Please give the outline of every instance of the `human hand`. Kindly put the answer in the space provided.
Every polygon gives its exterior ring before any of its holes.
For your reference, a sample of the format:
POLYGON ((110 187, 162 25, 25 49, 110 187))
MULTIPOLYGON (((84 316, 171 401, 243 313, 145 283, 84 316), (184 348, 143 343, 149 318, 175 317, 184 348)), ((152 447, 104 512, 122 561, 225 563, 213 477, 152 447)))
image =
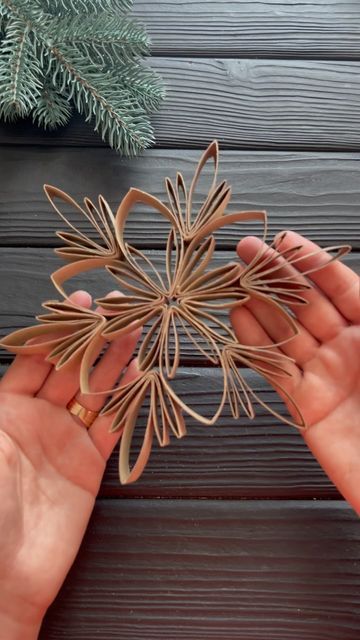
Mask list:
MULTIPOLYGON (((56 595, 76 556, 95 502, 107 460, 118 438, 118 433, 109 433, 112 416, 98 416, 88 431, 65 407, 73 396, 90 410, 100 411, 106 397, 84 395, 79 393, 79 365, 58 371, 40 355, 17 355, 0 383, 0 512, 1 532, 0 555, 0 621, 1 637, 7 640, 29 640, 37 637, 43 616, 56 595)), ((138 330, 113 341, 90 375, 91 391, 99 391, 113 386, 132 355, 139 336, 138 330)), ((71 301, 90 309, 92 301, 88 293, 79 291, 70 296, 71 301)), ((136 363, 133 359, 122 380, 129 382, 137 374, 136 363)))
MULTIPOLYGON (((294 399, 302 413, 308 428, 303 433, 305 441, 329 477, 360 516, 360 280, 357 274, 340 262, 334 262, 309 275, 314 287, 300 294, 311 303, 303 306, 289 305, 296 317, 300 334, 276 349, 296 360, 290 367, 292 377, 286 380, 282 377, 281 384, 294 399)), ((244 344, 261 345, 275 343, 285 338, 288 327, 278 314, 269 313, 269 306, 260 300, 253 298, 244 306, 233 309, 231 319, 238 340, 244 344)), ((296 233, 289 230, 281 242, 281 251, 302 244, 303 248, 297 255, 305 255, 319 248, 313 243, 296 233)), ((260 239, 246 236, 238 245, 238 254, 247 265, 262 245, 260 239)), ((299 261, 299 272, 324 263, 324 256, 319 255, 299 261)), ((297 417, 293 407, 282 392, 277 389, 293 416, 297 417)), ((282 274, 287 275, 296 269, 285 263, 282 274)), ((275 250, 269 249, 277 261, 281 260, 275 250)))

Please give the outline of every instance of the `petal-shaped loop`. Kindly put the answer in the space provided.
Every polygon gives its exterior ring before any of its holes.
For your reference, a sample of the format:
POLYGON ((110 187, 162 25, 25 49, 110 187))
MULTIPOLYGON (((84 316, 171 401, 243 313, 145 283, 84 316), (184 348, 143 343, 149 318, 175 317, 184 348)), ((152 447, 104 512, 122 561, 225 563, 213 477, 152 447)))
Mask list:
POLYGON ((105 319, 102 315, 71 303, 55 301, 49 301, 42 305, 53 313, 37 315, 37 319, 43 324, 37 325, 16 331, 4 338, 0 344, 11 352, 28 354, 41 353, 47 353, 46 360, 55 364, 56 370, 68 366, 76 360, 81 360, 81 370, 80 374, 81 386, 87 386, 89 370, 92 364, 92 357, 104 342, 101 333, 105 323, 105 319), (41 342, 26 344, 30 340, 45 337, 41 342))
MULTIPOLYGON (((64 283, 81 273, 83 273, 98 268, 110 266, 113 261, 109 258, 100 257, 102 258, 92 258, 80 260, 67 264, 53 272, 51 276, 51 279, 55 287, 62 296, 66 299, 68 299, 70 294, 67 294, 63 286, 64 283)), ((117 263, 117 259, 114 259, 114 263, 117 263)))
POLYGON ((111 429, 112 431, 121 430, 122 434, 120 445, 119 464, 120 481, 124 484, 134 481, 139 478, 147 462, 151 449, 154 432, 161 447, 166 446, 169 442, 170 431, 178 438, 183 437, 186 433, 185 423, 182 414, 181 407, 175 394, 169 394, 169 387, 163 378, 158 372, 151 371, 142 374, 135 380, 123 386, 101 411, 101 415, 115 414, 111 429), (132 440, 140 410, 148 393, 150 395, 148 412, 143 442, 135 464, 131 471, 129 462, 132 440))
POLYGON ((197 247, 194 250, 191 255, 187 250, 182 261, 181 269, 177 284, 178 293, 180 294, 185 291, 192 282, 204 272, 212 259, 215 248, 215 240, 213 236, 210 236, 197 247))
MULTIPOLYGON (((267 216, 266 211, 241 211, 243 212, 230 213, 219 218, 211 220, 201 228, 199 230, 186 249, 186 253, 184 259, 187 260, 191 255, 203 238, 213 233, 224 226, 239 222, 252 220, 253 221, 258 220, 264 222, 263 236, 262 236, 264 243, 267 235, 267 216)), ((256 256, 254 258, 255 261, 256 256)))
POLYGON ((333 261, 339 259, 348 253, 352 248, 348 245, 339 245, 316 250, 305 255, 299 255, 303 245, 294 246, 284 250, 277 249, 281 242, 276 245, 277 251, 273 251, 274 242, 268 247, 263 244, 256 256, 242 271, 240 275, 240 285, 251 292, 258 292, 283 304, 307 304, 307 300, 301 293, 312 288, 305 276, 325 267, 333 261), (297 271, 296 267, 303 262, 318 255, 321 259, 321 262, 304 271, 297 271), (324 259, 324 254, 330 254, 329 260, 324 259))
MULTIPOLYGON (((203 169, 209 160, 212 160, 214 164, 214 170, 212 182, 209 190, 209 194, 206 201, 207 201, 212 193, 216 183, 218 168, 219 148, 218 143, 215 139, 203 153, 196 168, 195 173, 190 186, 189 194, 187 199, 186 218, 186 227, 189 234, 193 225, 192 215, 193 199, 194 193, 203 169)), ((196 223, 196 217, 195 219, 195 225, 196 223)))
POLYGON ((155 290, 158 294, 167 295, 167 288, 159 271, 148 256, 136 248, 126 244, 126 251, 127 249, 126 257, 133 270, 139 274, 150 288, 155 290), (145 270, 145 264, 150 270, 150 276, 145 270))
MULTIPOLYGON (((125 314, 119 314, 112 318, 107 320, 102 332, 103 337, 108 340, 112 340, 121 335, 128 333, 130 329, 130 323, 132 332, 133 331, 138 328, 143 326, 155 316, 162 313, 162 308, 157 306, 155 308, 148 306, 144 306, 142 309, 138 308, 125 314)), ((99 299, 96 303, 103 304, 103 300, 99 299)))
POLYGON ((166 253, 166 271, 168 284, 167 291, 169 297, 174 295, 178 287, 178 282, 181 277, 183 264, 184 246, 183 239, 179 237, 175 230, 173 228, 169 233, 167 242, 166 253))
POLYGON ((159 361, 159 357, 162 337, 164 317, 164 313, 160 314, 155 320, 150 328, 145 335, 138 353, 138 358, 139 366, 143 372, 157 365, 159 361))
POLYGON ((287 363, 292 363, 293 359, 268 347, 252 347, 235 343, 231 345, 226 345, 222 351, 221 358, 226 380, 225 384, 226 390, 226 396, 230 405, 233 417, 239 418, 240 414, 240 406, 249 418, 253 418, 255 414, 252 404, 252 398, 281 421, 299 429, 304 429, 306 425, 301 411, 298 405, 281 383, 279 378, 292 376, 287 367, 287 363), (288 403, 292 408, 292 412, 298 416, 299 422, 294 421, 279 413, 264 401, 260 397, 248 384, 238 370, 238 366, 247 366, 266 378, 286 397, 288 403))
POLYGON ((69 195, 56 187, 49 185, 44 185, 44 190, 50 202, 55 210, 66 224, 74 231, 72 232, 57 232, 57 234, 68 246, 55 250, 56 253, 68 260, 74 261, 97 257, 106 256, 110 259, 120 256, 120 248, 116 240, 115 223, 115 218, 108 204, 100 194, 99 199, 99 208, 97 208, 88 197, 84 199, 85 208, 83 208, 69 195), (80 214, 82 220, 85 217, 97 233, 101 240, 102 244, 90 238, 82 232, 69 219, 69 215, 65 216, 60 210, 55 202, 56 198, 69 205, 80 214))
POLYGON ((178 220, 172 211, 167 207, 157 198, 145 192, 138 189, 131 188, 124 197, 118 208, 116 216, 116 233, 119 245, 122 251, 126 254, 126 244, 124 238, 124 232, 125 224, 133 206, 138 203, 142 203, 152 207, 155 209, 169 221, 180 234, 181 232, 178 220))
POLYGON ((180 197, 180 190, 182 193, 183 197, 185 197, 185 207, 186 205, 186 187, 182 175, 178 173, 177 178, 176 184, 175 188, 172 182, 168 176, 165 180, 165 183, 170 205, 172 211, 174 215, 177 219, 181 233, 185 236, 186 232, 185 221, 185 211, 183 211, 182 204, 180 197))
POLYGON ((219 219, 223 215, 231 197, 231 189, 224 180, 223 182, 216 187, 212 193, 210 193, 204 204, 199 211, 197 216, 192 226, 191 231, 193 236, 206 224, 211 220, 219 219))

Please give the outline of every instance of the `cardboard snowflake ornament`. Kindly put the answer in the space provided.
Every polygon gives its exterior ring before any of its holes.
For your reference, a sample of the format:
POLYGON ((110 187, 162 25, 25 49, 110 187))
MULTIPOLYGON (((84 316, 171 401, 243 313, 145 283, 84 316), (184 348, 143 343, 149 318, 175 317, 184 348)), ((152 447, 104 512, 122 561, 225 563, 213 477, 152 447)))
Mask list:
POLYGON ((269 311, 281 314, 291 328, 293 338, 297 333, 297 326, 287 305, 308 304, 303 294, 312 285, 304 276, 341 257, 350 250, 350 246, 335 246, 301 256, 300 246, 282 251, 280 239, 276 246, 279 258, 275 261, 264 244, 246 267, 235 261, 218 267, 211 266, 216 245, 215 232, 226 225, 254 220, 262 223, 264 243, 267 235, 266 211, 246 211, 226 213, 232 191, 225 181, 217 184, 218 144, 214 140, 202 155, 188 191, 182 175, 178 172, 175 182, 165 178, 169 204, 165 204, 153 196, 137 189, 130 189, 121 202, 115 217, 103 196, 99 196, 98 206, 85 197, 83 208, 60 189, 46 185, 45 191, 50 201, 70 230, 56 233, 66 245, 54 251, 68 263, 52 274, 52 281, 63 299, 59 301, 47 301, 43 305, 50 313, 36 317, 40 324, 13 332, 2 340, 1 345, 14 353, 32 353, 48 351, 47 358, 59 370, 80 361, 79 389, 84 393, 91 393, 89 373, 100 346, 140 326, 144 327, 138 353, 139 375, 132 382, 99 392, 109 397, 101 411, 101 415, 113 415, 111 431, 120 431, 119 475, 121 483, 129 483, 139 478, 148 460, 155 436, 161 447, 169 444, 171 434, 180 439, 186 434, 185 415, 189 415, 205 425, 214 424, 227 402, 235 419, 243 414, 254 418, 254 402, 258 402, 279 419, 301 428, 306 427, 300 411, 281 383, 281 379, 289 375, 288 365, 293 361, 275 348, 290 338, 269 346, 241 345, 229 324, 219 317, 219 311, 228 310, 253 298, 263 299, 269 306, 269 311), (185 403, 171 386, 181 362, 183 346, 189 343, 205 361, 221 368, 223 384, 219 405, 212 419, 201 415, 185 403), (128 243, 124 234, 128 219, 138 203, 151 207, 167 220, 169 225, 163 269, 157 269, 148 255, 128 243), (65 287, 67 281, 80 273, 99 268, 106 269, 114 279, 121 295, 96 299, 103 313, 81 307, 70 302, 65 287), (275 384, 293 407, 299 419, 297 423, 279 414, 259 397, 241 374, 241 367, 249 367, 275 384), (55 199, 70 204, 81 216, 85 216, 98 235, 96 241, 82 232, 60 211, 55 199), (140 410, 149 398, 143 444, 131 470, 129 462, 132 440, 140 410), (213 163, 213 180, 206 198, 198 210, 194 212, 193 199, 201 172, 207 163, 213 163), (284 276, 283 264, 296 265, 319 252, 326 258, 321 265, 302 273, 290 268, 284 276), (49 336, 41 345, 27 342, 39 336, 49 336))

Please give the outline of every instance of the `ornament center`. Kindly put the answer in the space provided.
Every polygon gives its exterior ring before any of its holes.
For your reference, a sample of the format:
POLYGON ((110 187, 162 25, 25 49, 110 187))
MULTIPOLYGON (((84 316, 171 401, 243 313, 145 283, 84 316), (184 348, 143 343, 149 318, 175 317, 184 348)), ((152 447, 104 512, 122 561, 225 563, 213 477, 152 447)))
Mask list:
POLYGON ((165 298, 166 303, 169 308, 177 307, 179 302, 179 300, 177 295, 170 295, 165 298))

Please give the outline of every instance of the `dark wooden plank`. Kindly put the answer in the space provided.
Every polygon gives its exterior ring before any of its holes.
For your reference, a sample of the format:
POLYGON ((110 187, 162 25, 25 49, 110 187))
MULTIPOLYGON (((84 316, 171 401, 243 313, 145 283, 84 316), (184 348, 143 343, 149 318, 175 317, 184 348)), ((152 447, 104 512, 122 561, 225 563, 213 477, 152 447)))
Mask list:
POLYGON ((283 61, 216 59, 191 60, 181 59, 153 59, 152 64, 163 76, 169 87, 168 96, 160 113, 153 118, 158 143, 164 146, 187 146, 200 145, 217 136, 224 146, 231 148, 272 148, 283 149, 289 147, 300 149, 358 149, 360 138, 360 115, 359 111, 360 91, 359 63, 341 63, 313 61, 283 61))
MULTIPOLYGON (((106 197, 115 211, 121 199, 129 188, 133 186, 150 192, 166 202, 164 176, 174 177, 177 170, 182 171, 189 184, 201 151, 185 150, 147 150, 143 157, 133 160, 122 159, 107 149, 93 149, 91 153, 86 149, 33 147, 29 146, 12 147, 1 148, 0 217, 0 244, 4 246, 59 245, 55 232, 64 225, 50 205, 42 190, 43 183, 53 184, 70 193, 79 203, 86 194, 95 199, 100 192, 106 197)), ((232 186, 232 198, 229 211, 260 208, 269 211, 269 233, 275 233, 285 228, 292 228, 323 244, 351 242, 355 248, 360 248, 360 155, 356 153, 306 153, 248 152, 222 150, 220 158, 220 177, 227 179, 232 186)), ((133 244, 142 247, 160 247, 168 225, 161 216, 144 207, 129 218, 129 235, 133 244)), ((245 234, 257 232, 257 227, 244 222, 234 234, 234 228, 225 228, 219 235, 219 248, 232 249, 240 231, 245 234)), ((198 209, 205 196, 208 184, 199 182, 194 201, 194 209, 198 209)), ((77 221, 82 231, 88 230, 79 215, 77 221)), ((205 174, 209 180, 210 171, 205 170, 205 174)))
MULTIPOLYGON (((33 318, 36 314, 42 312, 41 303, 48 299, 58 299, 59 297, 50 280, 49 276, 57 268, 63 264, 51 249, 23 248, 2 248, 0 252, 0 298, 1 302, 0 335, 4 335, 14 330, 34 323, 33 318)), ((79 288, 88 290, 95 297, 103 296, 109 291, 116 289, 116 281, 106 270, 102 269, 82 274, 72 279, 67 288, 69 292, 79 288)), ((198 358, 191 343, 184 343, 182 364, 186 366, 204 361, 202 357, 198 358)), ((164 274, 165 268, 164 259, 165 251, 153 250, 145 253, 152 259, 155 266, 164 274)), ((212 264, 216 267, 233 260, 236 255, 232 252, 224 252, 220 251, 215 253, 212 264)), ((356 271, 360 271, 359 254, 353 253, 346 258, 346 263, 352 266, 356 271)), ((12 356, 3 350, 0 350, 0 358, 6 363, 12 356)), ((225 311, 222 319, 227 320, 227 311, 225 311)))
MULTIPOLYGON (((226 148, 247 149, 358 150, 360 141, 360 85, 359 62, 337 62, 293 60, 213 59, 152 58, 149 63, 162 75, 167 86, 167 97, 160 112, 153 117, 157 144, 163 147, 195 148, 204 146, 216 136, 226 148)), ((10 125, 1 123, 0 142, 9 144, 70 145, 106 146, 80 116, 74 118, 68 126, 55 133, 45 133, 26 122, 10 125)))
POLYGON ((320 58, 360 58, 359 40, 360 30, 360 5, 355 2, 321 0, 315 3, 308 0, 285 1, 263 0, 210 1, 189 0, 184 11, 179 10, 179 0, 154 1, 134 0, 134 14, 145 23, 152 40, 152 51, 154 55, 212 56, 233 57, 242 56, 320 58))
POLYGON ((358 640, 360 632, 360 568, 359 559, 360 529, 357 517, 344 502, 208 501, 129 500, 98 502, 78 557, 55 603, 48 613, 40 636, 40 640, 94 640, 98 638, 126 638, 130 640, 178 640, 262 640, 266 637, 276 640, 358 640))

